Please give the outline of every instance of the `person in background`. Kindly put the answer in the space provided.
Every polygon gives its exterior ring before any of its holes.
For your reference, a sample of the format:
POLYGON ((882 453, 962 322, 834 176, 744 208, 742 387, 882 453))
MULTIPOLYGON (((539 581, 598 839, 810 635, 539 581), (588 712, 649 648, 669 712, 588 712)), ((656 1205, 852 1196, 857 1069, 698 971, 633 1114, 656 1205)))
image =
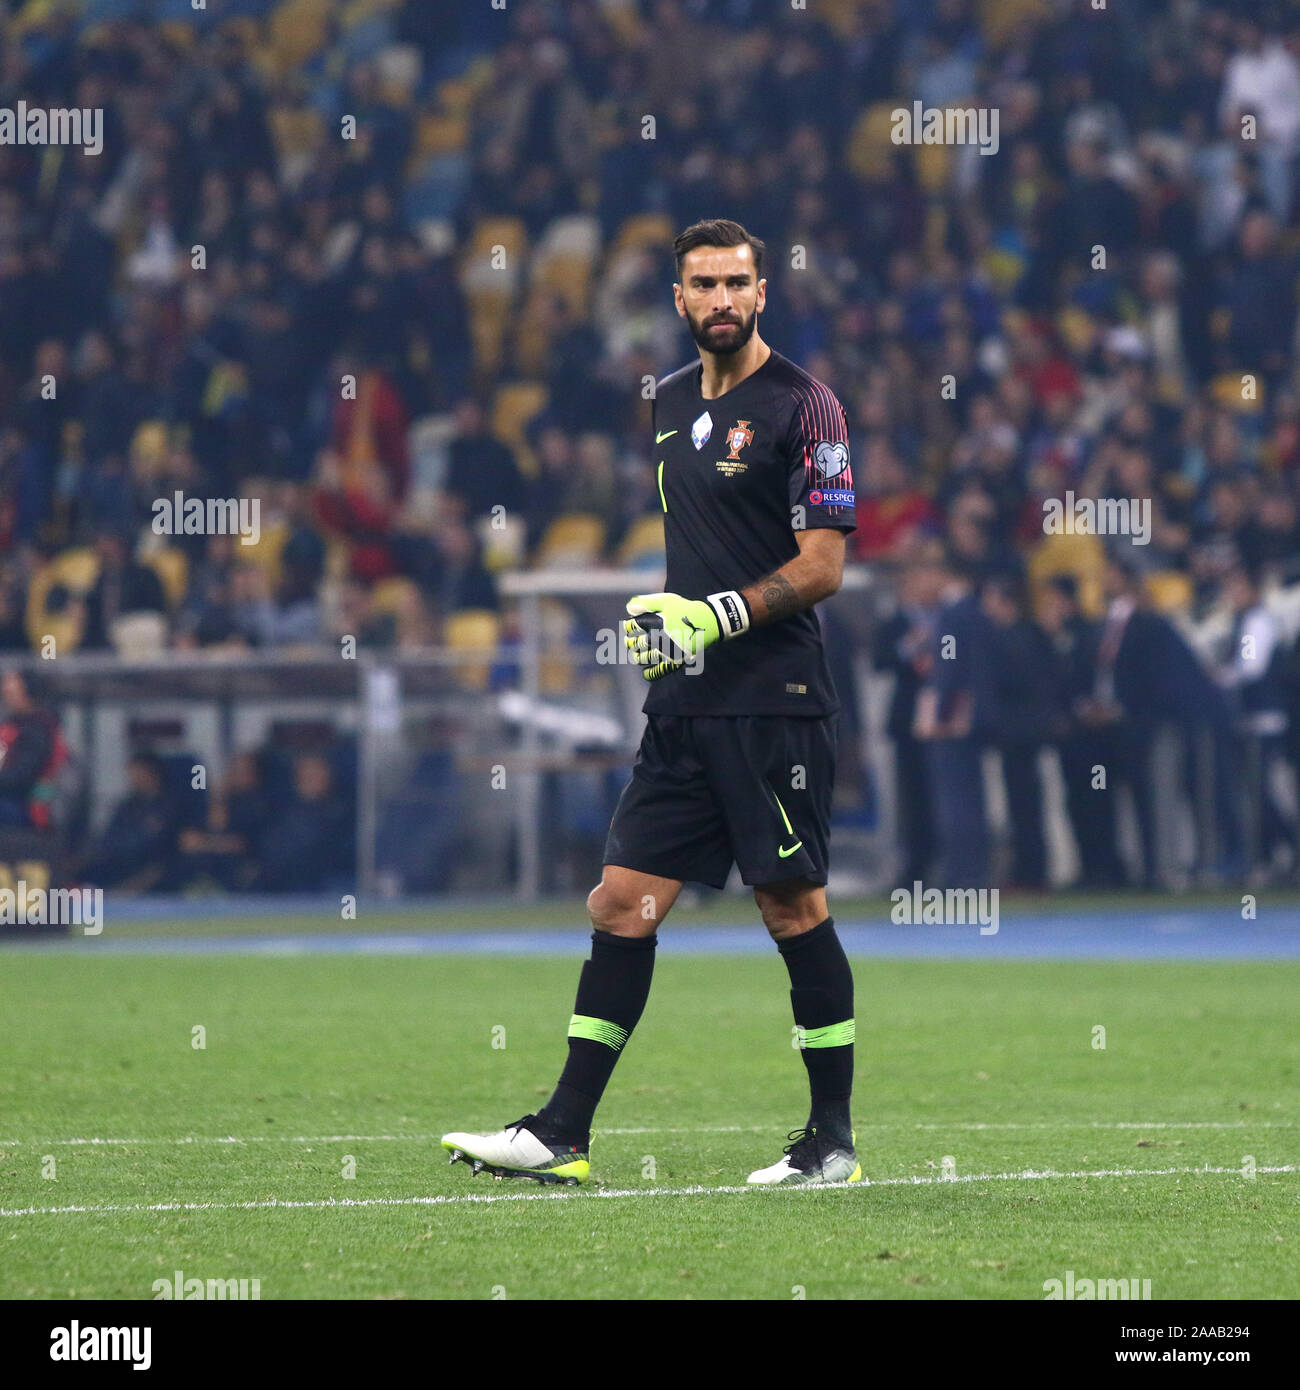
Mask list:
POLYGON ((113 624, 117 618, 139 612, 166 613, 166 599, 160 579, 153 569, 138 562, 131 553, 129 534, 116 530, 107 530, 96 537, 95 547, 100 559, 100 573, 86 598, 82 645, 87 651, 110 647, 113 624))
POLYGON ((876 631, 873 647, 873 668, 893 673, 895 679, 885 726, 893 756, 899 848, 902 861, 896 884, 909 889, 914 882, 925 881, 935 855, 934 809, 926 744, 914 735, 918 695, 933 671, 935 633, 944 578, 941 547, 932 542, 918 551, 900 572, 898 608, 876 631))
POLYGON ((1179 631, 1164 617, 1148 608, 1136 576, 1125 566, 1112 562, 1106 570, 1105 589, 1109 605, 1098 650, 1097 681, 1093 699, 1084 708, 1117 728, 1118 776, 1129 783, 1134 796, 1143 850, 1143 880, 1149 890, 1163 886, 1156 858, 1155 791, 1152 751, 1161 726, 1174 725, 1184 746, 1184 774, 1189 783, 1197 772, 1201 747, 1208 743, 1212 764, 1215 847, 1197 844, 1196 864, 1211 867, 1221 879, 1232 882, 1244 872, 1239 804, 1240 781, 1233 756, 1230 713, 1227 702, 1179 631))
POLYGON ((1054 734, 1066 795, 1066 807, 1080 858, 1079 886, 1089 889, 1119 888, 1126 878, 1117 850, 1114 798, 1105 788, 1094 786, 1096 768, 1105 766, 1110 757, 1106 732, 1083 717, 1081 709, 1093 690, 1100 626, 1084 616, 1079 605, 1076 580, 1070 575, 1057 575, 1047 582, 1039 599, 1038 623, 1051 645, 1054 723, 1054 734))
POLYGON ((1266 876, 1272 873, 1278 850, 1283 850, 1293 867, 1296 859, 1296 833, 1294 824, 1280 803, 1275 782, 1276 770, 1285 760, 1285 746, 1289 723, 1280 622, 1262 601, 1258 572, 1241 563, 1228 573, 1224 593, 1232 609, 1233 623, 1228 645, 1214 673, 1220 686, 1227 692, 1234 718, 1240 761, 1245 772, 1247 809, 1253 824, 1254 868, 1266 876))
POLYGON ((232 759, 223 785, 216 790, 209 803, 207 828, 190 827, 182 831, 179 840, 178 878, 182 884, 206 876, 230 892, 249 888, 257 876, 257 856, 272 813, 262 787, 262 780, 256 754, 242 751, 232 759))
POLYGON ((1044 632, 1029 618, 1023 580, 1014 574, 990 577, 981 588, 981 607, 991 626, 992 715, 993 739, 1001 755, 1013 850, 1010 886, 1042 892, 1047 886, 1046 844, 1044 835, 1042 786, 1038 763, 1039 751, 1054 735, 1051 643, 1044 632))
POLYGON ((854 544, 857 558, 866 561, 899 559, 914 536, 922 530, 936 535, 942 528, 942 519, 938 509, 919 484, 910 479, 906 467, 898 457, 888 436, 880 432, 868 437, 864 451, 865 459, 857 509, 859 525, 854 544))
POLYGON ((462 506, 458 498, 448 497, 446 506, 436 515, 421 516, 408 509, 404 516, 402 530, 394 536, 393 551, 399 572, 415 581, 438 613, 444 617, 463 608, 497 608, 499 603, 495 581, 484 565, 482 543, 461 514, 462 506))
POLYGON ((0 826, 19 827, 46 830, 51 827, 50 805, 55 777, 70 755, 56 716, 38 703, 35 679, 11 667, 0 676, 0 698, 3 702, 3 712, 0 716, 0 826))
POLYGON ((22 579, 7 555, 0 563, 0 652, 22 652, 31 649, 25 628, 24 588, 22 579))
POLYGON ((335 794, 333 772, 326 756, 306 753, 296 758, 293 767, 294 795, 286 807, 278 808, 263 837, 258 887, 275 892, 316 892, 336 881, 351 881, 355 864, 354 813, 347 799, 335 794))
POLYGON ((940 606, 931 651, 930 669, 917 700, 914 735, 926 743, 941 863, 939 886, 946 888, 988 887, 989 837, 981 752, 992 733, 992 638, 989 622, 981 607, 977 583, 969 567, 951 557, 944 562, 940 606))
POLYGON ((164 765, 156 755, 139 752, 130 758, 127 769, 129 791, 115 808, 89 859, 81 866, 80 877, 94 885, 116 888, 129 892, 146 892, 167 882, 175 861, 177 812, 175 801, 167 792, 164 765))
POLYGON ((493 507, 504 506, 508 516, 522 516, 526 510, 527 488, 512 450, 489 430, 483 405, 472 396, 458 401, 455 408, 456 433, 447 446, 448 461, 446 489, 464 499, 467 520, 472 521, 491 514, 493 507))

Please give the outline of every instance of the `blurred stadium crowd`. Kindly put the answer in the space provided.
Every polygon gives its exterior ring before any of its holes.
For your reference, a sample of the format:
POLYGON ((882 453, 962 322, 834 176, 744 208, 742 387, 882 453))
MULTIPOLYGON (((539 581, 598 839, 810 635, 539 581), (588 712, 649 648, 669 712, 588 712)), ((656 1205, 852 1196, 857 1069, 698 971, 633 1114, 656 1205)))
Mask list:
POLYGON ((363 647, 490 643, 516 635, 496 577, 522 566, 654 565, 662 554, 644 388, 694 352, 670 301, 672 233, 700 216, 731 216, 768 242, 766 340, 830 385, 848 408, 859 501, 851 554, 883 578, 872 660, 898 677, 891 709, 905 878, 987 882, 987 832, 967 790, 983 747, 1001 747, 1015 851, 1012 882, 1043 886, 1042 808, 1035 750, 1058 747, 1085 882, 1121 882, 1113 827, 1086 794, 1098 761, 1132 786, 1149 882, 1152 729, 1172 721, 1213 770, 1213 857, 1224 876, 1292 864, 1295 822, 1284 769, 1298 762, 1292 582, 1300 580, 1300 379, 1296 371, 1300 174, 1300 14, 1294 8, 1168 0, 1094 10, 1088 0, 813 0, 806 10, 754 0, 513 0, 506 9, 415 0, 233 0, 206 16, 182 0, 32 0, 0 6, 0 102, 104 108, 104 152, 0 145, 0 650, 119 651, 286 649, 358 635, 363 647), (892 111, 915 102, 997 109, 1000 149, 891 143, 892 111), (176 494, 260 499, 259 539, 153 534, 152 503, 176 494), (1150 498, 1151 539, 1043 534, 1043 500, 1150 498), (964 621, 963 661, 936 664, 935 641, 964 621))

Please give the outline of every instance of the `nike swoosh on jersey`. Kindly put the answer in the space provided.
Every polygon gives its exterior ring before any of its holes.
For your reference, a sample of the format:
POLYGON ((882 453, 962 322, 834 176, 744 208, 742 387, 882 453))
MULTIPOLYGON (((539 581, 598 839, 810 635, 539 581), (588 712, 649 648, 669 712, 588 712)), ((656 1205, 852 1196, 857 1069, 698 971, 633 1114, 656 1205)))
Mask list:
POLYGON ((670 431, 656 434, 656 444, 660 443, 664 440, 678 433, 677 430, 670 431))
POLYGON ((788 849, 778 846, 778 854, 782 859, 789 857, 803 846, 801 839, 788 849))

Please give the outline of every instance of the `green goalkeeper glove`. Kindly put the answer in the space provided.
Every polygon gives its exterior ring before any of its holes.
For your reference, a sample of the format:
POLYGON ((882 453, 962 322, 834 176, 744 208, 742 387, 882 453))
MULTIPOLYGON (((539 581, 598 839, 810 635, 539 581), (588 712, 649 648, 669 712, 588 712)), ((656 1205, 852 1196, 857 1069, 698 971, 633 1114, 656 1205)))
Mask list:
POLYGON ((708 596, 706 600, 692 600, 670 593, 639 595, 630 599, 625 609, 630 616, 624 625, 626 644, 646 680, 654 680, 685 666, 697 667, 704 650, 715 643, 743 634, 750 627, 750 610, 738 591, 723 591, 708 596))

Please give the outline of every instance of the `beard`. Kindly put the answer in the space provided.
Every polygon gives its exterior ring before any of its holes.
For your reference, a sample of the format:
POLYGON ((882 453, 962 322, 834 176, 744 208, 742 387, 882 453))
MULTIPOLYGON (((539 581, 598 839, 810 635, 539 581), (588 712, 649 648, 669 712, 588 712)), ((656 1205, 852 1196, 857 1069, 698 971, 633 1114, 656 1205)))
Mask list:
POLYGON ((741 350, 750 340, 755 330, 757 318, 757 308, 747 319, 739 318, 721 320, 726 327, 704 326, 687 312, 686 317, 693 339, 700 348, 720 356, 730 356, 741 350))

